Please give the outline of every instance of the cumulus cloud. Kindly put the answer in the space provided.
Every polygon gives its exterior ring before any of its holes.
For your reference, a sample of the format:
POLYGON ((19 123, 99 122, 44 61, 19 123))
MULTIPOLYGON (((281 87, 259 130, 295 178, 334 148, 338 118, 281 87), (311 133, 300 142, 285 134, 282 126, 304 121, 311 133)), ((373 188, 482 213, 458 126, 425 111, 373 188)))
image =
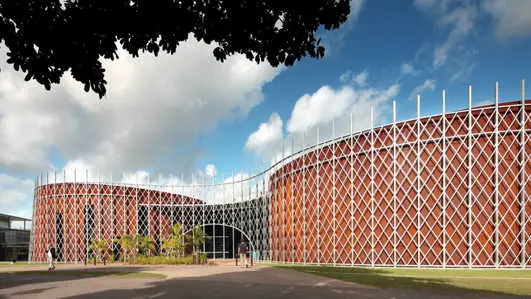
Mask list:
POLYGON ((499 39, 518 38, 528 37, 531 33, 531 1, 525 0, 513 0, 509 1, 499 0, 486 0, 481 3, 484 11, 494 19, 495 27, 495 34, 499 39))
POLYGON ((215 45, 206 45, 191 39, 181 45, 173 56, 162 54, 157 58, 147 55, 134 59, 120 50, 120 59, 114 62, 105 61, 109 84, 107 97, 102 101, 97 100, 96 95, 84 93, 79 83, 67 76, 61 85, 48 92, 33 82, 24 82, 22 73, 17 73, 4 66, 0 75, 0 147, 0 165, 10 171, 25 170, 35 171, 49 166, 48 151, 52 145, 69 161, 128 171, 157 164, 162 157, 171 159, 176 169, 191 169, 197 150, 182 144, 192 144, 198 134, 216 126, 222 119, 244 116, 263 99, 262 86, 273 79, 280 70, 265 64, 257 65, 241 56, 230 57, 225 63, 216 62, 210 53, 215 45))
POLYGON ((423 84, 420 85, 415 87, 411 94, 410 93, 409 99, 413 99, 417 94, 422 94, 424 91, 429 90, 433 91, 435 88, 436 81, 433 79, 426 79, 423 84))
POLYGON ((216 175, 217 171, 216 166, 212 164, 208 164, 205 168, 205 174, 210 177, 214 177, 216 175))
POLYGON ((345 85, 337 89, 325 85, 312 94, 305 94, 298 99, 293 108, 286 126, 287 135, 281 141, 281 146, 276 146, 269 151, 260 152, 261 157, 274 165, 290 155, 298 152, 307 147, 329 139, 366 129, 371 127, 371 108, 372 106, 375 126, 381 121, 384 113, 388 108, 389 101, 398 95, 401 85, 395 84, 386 88, 362 87, 351 85, 345 85))
POLYGON ((260 124, 257 130, 250 134, 246 142, 245 146, 246 150, 250 150, 257 154, 263 154, 264 152, 268 152, 275 149, 280 145, 279 141, 283 138, 283 122, 278 113, 273 113, 270 117, 268 121, 260 124))
POLYGON ((362 71, 362 72, 358 74, 353 78, 353 82, 355 82, 359 87, 363 87, 366 85, 368 76, 368 72, 366 71, 362 71))
MULTIPOLYGON (((120 59, 113 61, 104 61, 108 86, 107 96, 101 101, 93 93, 85 93, 80 83, 65 74, 61 84, 48 91, 34 81, 24 82, 24 74, 14 71, 11 66, 6 64, 6 50, 0 47, 0 149, 0 169, 21 178, 26 174, 62 167, 51 160, 50 151, 55 150, 66 163, 67 176, 73 175, 76 168, 77 179, 84 177, 87 172, 92 179, 113 174, 115 180, 127 175, 127 181, 153 179, 148 173, 175 173, 179 171, 186 176, 194 173, 195 165, 202 152, 195 142, 198 135, 212 129, 221 121, 246 116, 263 98, 262 87, 273 79, 284 68, 273 68, 267 64, 258 65, 239 55, 232 56, 223 63, 218 62, 211 56, 215 44, 207 45, 192 38, 181 44, 174 55, 160 54, 157 58, 147 54, 134 59, 124 51, 119 51, 120 59)), ((2 210, 21 211, 31 209, 30 199, 32 195, 31 189, 24 189, 24 179, 18 179, 22 189, 4 188, 4 197, 17 204, 9 207, 1 203, 2 210)), ((212 174, 215 168, 207 167, 202 173, 212 174)), ((64 175, 61 169, 57 175, 64 175)))
POLYGON ((3 173, 0 173, 0 206, 2 210, 1 212, 27 218, 31 218, 32 210, 32 197, 34 184, 33 180, 20 178, 19 177, 3 173))
POLYGON ((305 94, 296 102, 287 125, 287 130, 291 133, 305 131, 317 125, 328 123, 339 116, 351 114, 349 112, 357 112, 361 110, 367 112, 366 108, 370 107, 371 105, 375 107, 397 95, 400 88, 398 84, 395 84, 386 89, 382 90, 373 88, 364 88, 356 89, 350 86, 344 86, 336 91, 329 86, 324 86, 312 94, 305 94))

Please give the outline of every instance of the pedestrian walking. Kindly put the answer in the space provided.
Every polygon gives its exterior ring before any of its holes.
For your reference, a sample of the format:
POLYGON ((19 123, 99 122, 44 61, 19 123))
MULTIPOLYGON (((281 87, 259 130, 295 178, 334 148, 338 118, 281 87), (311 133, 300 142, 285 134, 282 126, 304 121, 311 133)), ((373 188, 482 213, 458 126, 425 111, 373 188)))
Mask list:
POLYGON ((55 248, 54 248, 50 246, 49 247, 46 251, 47 257, 49 263, 49 267, 48 270, 55 270, 54 259, 56 259, 56 255, 55 248))
POLYGON ((239 246, 238 248, 238 252, 240 259, 240 267, 247 268, 248 268, 247 258, 248 248, 247 244, 245 242, 241 241, 239 246))

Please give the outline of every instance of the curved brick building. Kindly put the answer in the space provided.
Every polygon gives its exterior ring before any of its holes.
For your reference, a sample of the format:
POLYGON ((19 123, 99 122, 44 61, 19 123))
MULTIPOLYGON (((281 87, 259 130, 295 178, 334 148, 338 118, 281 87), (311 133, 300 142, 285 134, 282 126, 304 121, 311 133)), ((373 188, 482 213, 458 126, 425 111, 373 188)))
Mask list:
POLYGON ((163 191, 116 184, 45 183, 40 179, 35 190, 35 217, 30 254, 32 260, 43 260, 46 243, 60 248, 63 261, 83 260, 87 241, 95 236, 110 240, 124 233, 149 235, 157 240, 168 234, 171 223, 182 222, 188 229, 197 225, 213 227, 207 232, 212 241, 204 246, 205 251, 217 257, 233 257, 234 243, 242 239, 249 240, 256 258, 277 262, 355 265, 479 267, 524 267, 531 264, 531 100, 480 107, 471 107, 466 110, 399 122, 351 134, 319 145, 290 157, 267 171, 243 181, 218 185, 200 185, 196 196, 178 195, 185 193, 163 191), (204 194, 220 194, 211 190, 220 187, 224 198, 221 203, 212 204, 204 194))

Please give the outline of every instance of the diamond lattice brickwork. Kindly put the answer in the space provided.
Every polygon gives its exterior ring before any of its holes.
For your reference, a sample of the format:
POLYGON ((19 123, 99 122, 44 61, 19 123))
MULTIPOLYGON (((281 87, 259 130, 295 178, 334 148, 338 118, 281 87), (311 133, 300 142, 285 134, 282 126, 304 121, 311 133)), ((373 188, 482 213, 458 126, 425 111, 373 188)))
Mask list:
MULTIPOLYGON (((30 256, 33 261, 46 261, 45 249, 52 245, 58 249, 59 260, 68 262, 83 261, 94 254, 87 249, 93 239, 104 241, 111 252, 120 251, 113 240, 125 235, 145 235, 154 238, 156 252, 160 251, 162 240, 171 234, 171 224, 182 223, 185 231, 214 224, 241 231, 251 241, 254 257, 275 262, 356 265, 435 266, 450 267, 516 267, 531 266, 531 107, 529 100, 524 107, 521 103, 507 103, 423 118, 365 130, 309 149, 292 157, 287 157, 266 172, 235 182, 228 181, 176 186, 160 186, 147 183, 139 184, 111 183, 102 178, 88 179, 88 173, 75 173, 72 181, 65 179, 67 174, 46 174, 36 179, 33 230, 31 236, 30 256)), ((229 249, 224 241, 226 236, 225 230, 215 239, 216 258, 225 257, 229 249)))

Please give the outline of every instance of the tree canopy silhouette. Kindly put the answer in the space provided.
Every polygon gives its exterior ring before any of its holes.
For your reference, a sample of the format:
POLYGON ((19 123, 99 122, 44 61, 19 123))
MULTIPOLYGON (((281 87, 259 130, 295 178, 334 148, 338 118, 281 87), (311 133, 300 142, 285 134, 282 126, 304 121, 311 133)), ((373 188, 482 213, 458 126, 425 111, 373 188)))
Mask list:
POLYGON ((314 58, 323 58, 325 50, 315 33, 322 27, 328 30, 336 29, 347 20, 350 11, 349 0, 155 0, 0 0, 0 41, 8 48, 7 61, 15 70, 24 72, 26 81, 34 79, 49 90, 53 83, 58 84, 64 72, 70 70, 74 79, 83 83, 85 91, 93 90, 102 98, 106 92, 106 82, 100 58, 117 59, 117 43, 136 58, 141 50, 157 55, 162 50, 172 55, 181 42, 186 41, 191 33, 199 41, 218 44, 212 52, 216 59, 222 62, 230 55, 240 53, 252 61, 259 63, 267 60, 273 67, 282 64, 289 66, 307 55, 314 58))

